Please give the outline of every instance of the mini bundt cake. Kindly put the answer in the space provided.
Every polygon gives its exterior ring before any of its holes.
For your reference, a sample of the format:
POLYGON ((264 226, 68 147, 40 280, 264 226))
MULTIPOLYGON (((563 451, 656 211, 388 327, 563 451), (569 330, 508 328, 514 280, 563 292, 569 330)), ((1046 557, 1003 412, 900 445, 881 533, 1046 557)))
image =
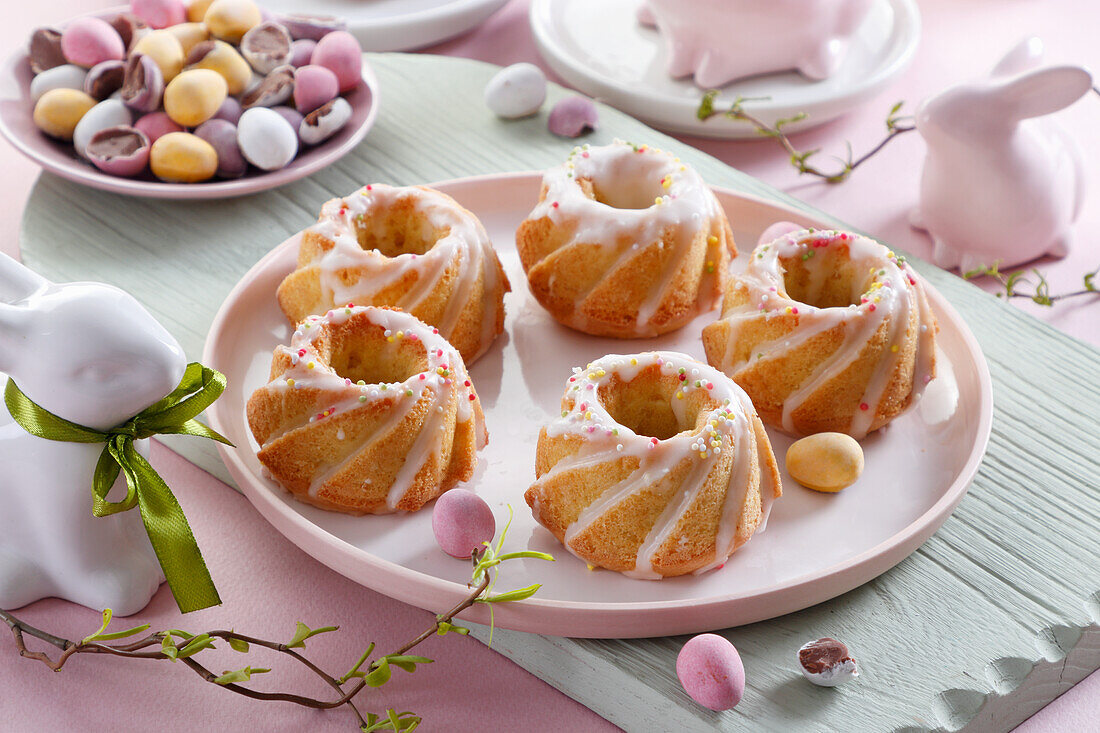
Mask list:
POLYGON ((905 411, 934 376, 936 322, 920 280, 903 258, 873 240, 847 232, 802 230, 790 224, 779 224, 766 231, 743 273, 733 276, 725 298, 721 319, 703 329, 703 340, 708 362, 730 376, 749 394, 762 419, 793 435, 823 432, 844 432, 859 440, 905 411))
POLYGON ((729 223, 717 199, 698 174, 668 153, 617 141, 609 146, 575 148, 566 163, 545 172, 538 204, 516 232, 517 248, 534 297, 559 323, 588 334, 619 338, 651 337, 679 329, 698 314, 716 308, 724 290, 729 262, 737 253, 729 223))
POLYGON ((279 285, 277 296, 281 308, 294 325, 306 318, 349 303, 398 307, 439 329, 444 338, 454 345, 469 364, 480 357, 504 327, 503 296, 511 287, 481 221, 447 195, 424 186, 400 187, 372 184, 347 197, 324 203, 318 223, 303 232, 296 269, 279 285))
POLYGON ((479 448, 487 442, 482 409, 460 355, 433 329, 407 313, 383 308, 358 306, 337 308, 322 316, 309 316, 297 327, 289 347, 281 345, 274 350, 270 382, 254 392, 247 404, 247 419, 260 449, 257 455, 273 478, 303 502, 351 513, 386 513, 400 510, 413 511, 473 474, 479 448))
POLYGON ((651 352, 632 356, 608 355, 573 373, 563 398, 561 418, 541 429, 536 454, 536 480, 524 495, 537 521, 549 530, 571 553, 591 564, 645 580, 701 572, 721 566, 736 549, 749 540, 766 516, 772 500, 782 494, 778 469, 765 429, 744 392, 723 374, 680 353, 651 352))

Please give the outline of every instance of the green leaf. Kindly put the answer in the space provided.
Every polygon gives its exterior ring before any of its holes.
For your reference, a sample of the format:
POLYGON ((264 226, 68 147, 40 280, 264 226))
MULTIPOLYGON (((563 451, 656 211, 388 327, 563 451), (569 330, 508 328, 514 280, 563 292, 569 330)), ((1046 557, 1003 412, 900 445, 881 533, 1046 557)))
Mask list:
POLYGON ((248 653, 250 648, 249 643, 235 637, 229 637, 227 640, 231 648, 235 651, 242 653, 248 653))
POLYGON ((426 664, 435 662, 432 659, 420 656, 404 655, 387 655, 384 659, 390 664, 395 665, 409 673, 415 672, 416 664, 426 664))
POLYGON ((384 657, 373 666, 373 668, 369 673, 365 675, 364 680, 367 686, 374 687, 379 687, 388 682, 391 676, 391 668, 384 657))
POLYGON ((161 651, 167 658, 174 662, 178 656, 178 649, 175 645, 171 636, 166 632, 162 640, 161 651))
POLYGON ((166 635, 178 637, 185 640, 188 639, 193 638, 194 635, 182 630, 174 629, 170 629, 164 632, 166 635))
POLYGON ((244 668, 232 671, 227 671, 214 679, 214 683, 221 685, 226 685, 250 680, 251 675, 270 672, 271 670, 267 668, 253 668, 249 666, 244 668))
POLYGON ((133 636, 150 628, 150 624, 146 623, 126 630, 102 634, 99 634, 93 638, 96 641, 114 640, 133 636))
POLYGON ((702 98, 696 113, 698 120, 705 120, 715 115, 714 101, 720 92, 713 89, 706 92, 702 98))
POLYGON ((106 630, 113 616, 113 612, 111 608, 107 608, 102 611, 102 625, 97 631, 86 637, 81 642, 81 644, 85 644, 95 639, 106 630))
POLYGON ((409 711, 398 713, 392 709, 388 709, 385 718, 380 718, 377 714, 367 712, 365 719, 367 723, 359 728, 364 733, 373 733, 377 731, 403 731, 407 733, 416 730, 422 719, 409 711))
POLYGON ((1084 289, 1090 292, 1095 292, 1097 289, 1094 283, 1094 279, 1100 272, 1100 267, 1098 269, 1086 274, 1083 279, 1084 289))
POLYGON ((445 621, 440 621, 438 625, 437 635, 444 636, 448 633, 457 633, 463 635, 467 635, 470 633, 470 629, 452 624, 445 621))
POLYGON ((498 556, 496 559, 501 562, 512 559, 521 558, 531 558, 549 561, 555 561, 554 557, 547 553, 527 550, 508 553, 498 556))
POLYGON ((478 598, 476 602, 489 603, 495 603, 512 602, 527 599, 534 595, 540 588, 542 584, 534 584, 527 587, 483 598, 478 598))
POLYGON ((190 657, 206 649, 212 649, 216 648, 209 634, 204 633, 193 637, 186 642, 182 647, 179 647, 178 658, 184 658, 190 657))
POLYGON ((367 649, 360 657, 350 670, 342 676, 338 681, 342 684, 354 677, 365 677, 366 673, 360 671, 361 666, 366 662, 375 647, 375 643, 371 642, 367 649))
POLYGON ((305 648, 304 641, 318 634, 330 632, 338 630, 339 626, 329 626, 312 629, 302 622, 297 622, 297 626, 295 634, 287 645, 288 648, 305 648))

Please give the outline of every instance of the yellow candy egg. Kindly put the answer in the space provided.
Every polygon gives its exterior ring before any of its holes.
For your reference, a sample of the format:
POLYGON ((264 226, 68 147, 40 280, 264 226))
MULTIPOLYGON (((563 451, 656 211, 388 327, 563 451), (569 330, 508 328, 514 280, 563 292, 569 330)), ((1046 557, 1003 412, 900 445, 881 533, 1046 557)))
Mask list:
POLYGON ((203 48, 209 48, 203 53, 197 49, 194 55, 202 55, 194 62, 188 68, 209 69, 218 73, 224 78, 228 86, 228 94, 237 95, 243 92, 252 79, 253 73, 250 65, 232 45, 220 40, 216 40, 208 44, 204 44, 203 48))
POLYGON ((218 159, 215 149, 207 142, 193 134, 182 132, 172 132, 162 136, 153 143, 150 153, 150 167, 154 174, 163 181, 188 183, 205 181, 213 177, 217 169, 218 159))
POLYGON ((206 13, 213 0, 193 0, 188 6, 186 10, 188 21, 199 23, 203 21, 206 13))
POLYGON ((214 36, 237 45, 248 30, 262 22, 262 14, 256 3, 251 0, 214 0, 204 16, 204 22, 214 36))
POLYGON ((140 53, 148 56, 153 59, 160 69, 166 83, 172 80, 182 70, 184 62, 184 54, 182 45, 169 29, 153 30, 141 38, 134 47, 132 53, 140 53))
POLYGON ((864 467, 864 454, 858 442, 846 434, 828 432, 808 436, 793 443, 786 453, 786 468, 791 477, 800 484, 808 488, 824 492, 835 493, 852 484, 859 478, 864 467))
POLYGON ((168 27, 167 30, 180 42, 185 59, 194 46, 201 42, 209 39, 210 35, 208 30, 204 24, 200 22, 188 22, 168 27))
POLYGON ((227 85, 225 79, 215 71, 207 69, 190 69, 182 72, 167 85, 164 94, 164 108, 169 117, 176 123, 186 127, 194 127, 211 118, 218 110, 227 97, 227 85))
POLYGON ((39 99, 34 108, 33 121, 44 132, 53 137, 68 141, 72 139, 74 130, 83 116, 97 104, 96 100, 82 91, 64 88, 48 90, 39 99))

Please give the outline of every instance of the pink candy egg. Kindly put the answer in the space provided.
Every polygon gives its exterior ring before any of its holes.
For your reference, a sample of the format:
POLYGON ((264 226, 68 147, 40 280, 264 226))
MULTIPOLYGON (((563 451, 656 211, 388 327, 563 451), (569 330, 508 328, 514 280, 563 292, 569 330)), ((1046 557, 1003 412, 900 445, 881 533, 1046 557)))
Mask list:
POLYGON ((87 68, 108 60, 122 60, 126 54, 122 39, 114 28, 104 20, 92 17, 83 17, 72 21, 63 31, 61 37, 61 49, 66 59, 71 63, 87 68))
POLYGON ((339 84, 336 74, 326 67, 314 64, 310 64, 297 69, 294 76, 294 84, 293 97, 295 107, 303 114, 307 114, 336 97, 339 91, 339 84))
POLYGON ((336 31, 323 36, 312 53, 311 63, 323 66, 331 70, 338 79, 340 92, 345 92, 355 88, 360 81, 362 70, 362 49, 357 39, 347 31, 336 31))
POLYGON ((311 63, 313 51, 316 48, 317 42, 311 39, 299 39, 292 42, 291 47, 291 56, 289 62, 293 67, 298 68, 307 65, 311 63))
POLYGON ((739 703, 743 695, 745 684, 745 673, 742 661, 735 647, 724 637, 713 634, 702 634, 694 637, 685 644, 677 657, 676 668, 677 675, 684 689, 693 700, 707 708, 718 711, 730 709, 739 703))
POLYGON ((164 135, 173 132, 184 132, 185 128, 175 122, 164 111, 157 111, 142 116, 132 126, 147 136, 151 144, 164 135))
POLYGON ((131 6, 133 14, 150 26, 155 29, 161 29, 170 26, 180 24, 186 21, 186 11, 182 0, 132 0, 131 6))
POLYGON ((465 489, 453 489, 441 495, 436 501, 432 514, 432 526, 437 542, 442 550, 451 556, 462 559, 470 558, 474 548, 481 548, 483 542, 491 541, 495 534, 495 518, 488 504, 477 494, 465 489))

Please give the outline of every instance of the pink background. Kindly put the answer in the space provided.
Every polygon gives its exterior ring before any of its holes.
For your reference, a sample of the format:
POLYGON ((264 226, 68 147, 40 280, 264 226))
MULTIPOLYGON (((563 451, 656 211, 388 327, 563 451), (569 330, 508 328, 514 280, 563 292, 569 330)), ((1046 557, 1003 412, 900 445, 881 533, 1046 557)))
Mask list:
MULTIPOLYGON (((224 605, 180 618, 165 586, 139 618, 158 628, 178 626, 194 631, 231 626, 244 633, 273 638, 289 638, 298 619, 314 626, 341 623, 340 632, 310 642, 311 656, 336 673, 348 668, 372 639, 384 651, 395 648, 427 627, 431 615, 353 584, 309 558, 271 529, 241 496, 158 444, 152 458, 170 485, 187 488, 178 493, 224 597, 224 605)), ((0 638, 0 718, 10 730, 152 729, 333 730, 354 729, 349 712, 314 712, 291 705, 253 702, 214 688, 177 665, 77 656, 60 675, 15 656, 7 638, 0 638)), ((867 106, 795 140, 799 147, 841 152, 847 139, 858 154, 878 142, 888 106, 904 98, 910 110, 924 97, 948 84, 984 73, 1004 51, 1027 32, 1042 35, 1053 58, 1096 65, 1095 29, 1100 21, 1100 5, 1036 0, 923 0, 924 38, 912 68, 890 89, 867 106)), ((421 730, 615 730, 613 726, 476 641, 456 636, 430 639, 416 651, 438 660, 410 676, 399 671, 382 691, 361 697, 364 710, 413 709, 426 718, 421 730)), ((927 257, 930 242, 907 226, 907 211, 915 200, 923 147, 918 135, 899 139, 842 185, 830 186, 798 176, 772 142, 687 142, 902 249, 927 257)), ((527 0, 514 0, 475 32, 427 51, 508 64, 521 61, 539 62, 526 21, 527 0)), ((38 169, 6 145, 0 145, 0 250, 15 255, 21 213, 38 169)), ((1041 263, 1055 292, 1079 288, 1081 274, 1100 265, 1100 198, 1092 194, 1076 227, 1076 248, 1066 260, 1041 263)), ((115 3, 98 0, 40 0, 34 3, 9 3, 0 36, 5 55, 24 43, 32 28, 115 3)), ((1100 673, 1096 673, 1017 729, 1028 732, 1088 730, 1100 705, 1100 673)), ((98 625, 97 613, 50 599, 24 609, 20 615, 33 624, 70 637, 83 637, 98 625)), ((1100 342, 1096 300, 1092 296, 1049 309, 1018 301, 1020 306, 1064 331, 1096 345, 1100 342)), ((1058 117, 1083 145, 1087 170, 1100 170, 1099 99, 1091 95, 1058 117)), ((294 670, 265 681, 284 689, 305 687, 323 696, 327 691, 294 670)), ((241 665, 226 652, 225 668, 241 665)))

